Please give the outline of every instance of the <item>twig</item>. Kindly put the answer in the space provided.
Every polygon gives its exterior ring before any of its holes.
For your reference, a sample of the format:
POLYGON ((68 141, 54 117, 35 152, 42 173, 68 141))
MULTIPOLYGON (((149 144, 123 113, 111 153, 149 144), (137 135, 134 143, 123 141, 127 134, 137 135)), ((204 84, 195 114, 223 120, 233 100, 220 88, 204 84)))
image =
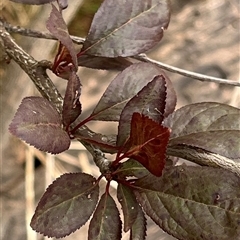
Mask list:
MULTIPOLYGON (((63 99, 61 95, 56 87, 46 73, 46 69, 50 63, 46 61, 37 62, 34 58, 24 51, 21 47, 16 44, 10 35, 6 30, 3 23, 0 18, 0 44, 7 54, 8 54, 9 58, 14 60, 27 74, 31 79, 43 97, 52 103, 60 114, 62 113, 63 99)), ((92 145, 83 141, 80 142, 83 144, 93 157, 94 161, 96 160, 99 165, 99 159, 100 161, 99 154, 100 150, 96 148, 92 145)), ((89 136, 94 137, 96 133, 90 130, 87 126, 83 125, 78 131, 80 131, 81 135, 87 134, 89 136)), ((103 157, 104 162, 105 164, 105 160, 103 157)))
POLYGON ((198 80, 202 81, 213 82, 220 84, 230 85, 240 87, 240 82, 233 80, 223 79, 209 76, 193 72, 185 70, 175 67, 169 65, 152 59, 146 56, 148 55, 145 54, 139 54, 138 56, 134 56, 133 58, 143 62, 147 62, 152 63, 156 65, 165 70, 182 75, 188 77, 198 80))
MULTIPOLYGON (((42 32, 35 30, 28 29, 18 26, 14 26, 6 22, 4 22, 4 26, 6 30, 10 33, 16 33, 25 36, 29 37, 40 38, 52 40, 57 40, 57 38, 53 35, 50 33, 46 32, 42 32)), ((86 39, 75 36, 70 35, 70 36, 74 43, 78 44, 79 45, 83 44, 85 40, 86 39)))
MULTIPOLYGON (((57 89, 48 76, 47 77, 46 71, 47 63, 43 62, 38 62, 31 56, 25 52, 17 45, 3 26, 3 24, 0 20, 0 35, 1 39, 0 43, 5 50, 8 55, 12 59, 26 72, 38 89, 43 96, 55 105, 56 109, 61 113, 63 100, 57 89)), ((83 141, 81 141, 86 148, 92 155, 94 160, 96 164, 100 169, 101 172, 104 173, 108 172, 109 168, 109 161, 105 157, 103 153, 92 145, 83 141)), ((212 166, 216 166, 224 168, 236 173, 239 174, 239 164, 232 163, 219 158, 213 155, 213 161, 207 162, 203 155, 201 156, 198 163, 203 165, 212 166)), ((82 135, 87 134, 91 137, 95 136, 96 133, 93 132, 84 125, 79 129, 82 135)), ((140 57, 142 61, 152 62, 159 65, 159 62, 152 60, 148 58, 144 55, 141 55, 135 58, 137 59, 140 57)), ((179 156, 179 151, 176 149, 172 152, 168 150, 168 155, 179 156)), ((222 83, 222 79, 218 80, 214 82, 222 83)), ((230 82, 229 85, 235 85, 230 82)), ((225 82, 228 80, 224 80, 224 84, 225 82)), ((185 159, 194 160, 188 158, 185 159)))
MULTIPOLYGON (((198 80, 202 81, 211 82, 215 82, 215 83, 228 85, 240 87, 240 82, 233 80, 218 78, 205 75, 189 71, 182 69, 157 61, 150 58, 145 54, 140 54, 136 56, 131 57, 139 61, 152 63, 154 64, 165 70, 175 73, 198 80)), ((17 33, 25 36, 39 38, 49 39, 56 40, 56 37, 49 33, 46 33, 28 29, 17 26, 12 26, 12 25, 8 23, 4 23, 5 28, 10 32, 17 33)), ((85 39, 75 36, 70 35, 70 36, 74 43, 75 43, 80 45, 84 43, 85 39)))
POLYGON ((0 43, 7 54, 12 59, 25 71, 34 83, 36 87, 43 96, 55 105, 59 113, 61 112, 63 101, 62 97, 53 83, 46 73, 46 70, 48 63, 47 61, 41 63, 37 62, 34 58, 27 53, 20 47, 16 43, 9 34, 4 27, 2 21, 0 21, 0 36, 2 40, 0 43))

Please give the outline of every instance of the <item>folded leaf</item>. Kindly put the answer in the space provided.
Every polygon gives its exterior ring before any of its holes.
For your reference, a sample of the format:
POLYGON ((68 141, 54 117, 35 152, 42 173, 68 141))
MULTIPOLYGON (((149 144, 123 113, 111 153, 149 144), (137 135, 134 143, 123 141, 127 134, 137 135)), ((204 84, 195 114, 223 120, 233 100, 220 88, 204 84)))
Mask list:
POLYGON ((160 75, 161 76, 157 76, 150 82, 141 90, 130 100, 128 102, 124 108, 121 114, 118 129, 117 145, 120 146, 124 143, 129 136, 132 116, 134 112, 137 112, 146 116, 147 116, 159 124, 163 121, 166 102, 166 82, 164 76, 160 75))
POLYGON ((132 190, 124 185, 119 183, 118 185, 117 192, 117 197, 122 207, 124 218, 124 231, 126 232, 131 228, 137 217, 138 213, 138 204, 132 190))
MULTIPOLYGON (((67 26, 61 14, 56 7, 52 4, 52 10, 49 18, 47 21, 46 26, 49 31, 58 39, 65 48, 64 48, 60 46, 61 49, 65 51, 67 50, 69 54, 71 57, 70 63, 72 63, 76 71, 78 67, 76 50, 75 49, 71 38, 70 37, 67 26)), ((62 54, 62 51, 59 51, 58 55, 56 57, 54 65, 55 65, 55 68, 64 63, 65 63, 69 64, 69 60, 66 55, 66 53, 62 54)))
POLYGON ((91 115, 91 119, 97 120, 110 121, 118 121, 120 118, 120 114, 122 110, 129 100, 134 96, 145 86, 157 75, 163 75, 166 79, 165 73, 161 69, 156 66, 152 64, 146 63, 136 63, 127 68, 116 76, 116 77, 110 84, 104 93, 96 107, 91 115))
POLYGON ((81 113, 82 109, 81 104, 79 99, 81 94, 81 84, 79 78, 76 73, 77 72, 71 72, 70 75, 67 86, 64 99, 63 105, 63 109, 62 114, 63 124, 67 127, 77 119, 77 118, 81 113))
POLYGON ((136 219, 130 230, 130 240, 145 240, 146 238, 147 223, 144 212, 143 212, 142 208, 138 205, 138 214, 136 219))
POLYGON ((121 238, 121 222, 118 209, 113 199, 108 193, 104 193, 101 198, 97 207, 90 222, 88 233, 88 240, 120 240, 121 238))

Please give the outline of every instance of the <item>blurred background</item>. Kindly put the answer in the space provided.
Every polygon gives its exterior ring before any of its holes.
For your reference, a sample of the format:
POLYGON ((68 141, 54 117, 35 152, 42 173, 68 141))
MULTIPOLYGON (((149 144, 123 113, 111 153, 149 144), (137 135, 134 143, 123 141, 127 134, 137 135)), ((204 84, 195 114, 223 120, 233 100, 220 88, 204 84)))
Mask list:
MULTIPOLYGON (((36 205, 47 186, 57 177, 63 173, 83 171, 99 177, 98 169, 93 166, 91 157, 80 143, 74 141, 70 150, 56 156, 46 154, 28 146, 8 133, 8 126, 22 99, 27 96, 38 95, 38 93, 27 75, 12 60, 8 65, 5 60, 1 49, 0 56, 0 121, 1 139, 0 172, 1 176, 0 201, 0 240, 34 240, 47 239, 31 230, 29 223, 34 212, 36 205)), ((235 80, 239 80, 240 27, 239 22, 240 6, 238 0, 172 0, 172 15, 170 24, 163 40, 147 54, 154 59, 181 68, 213 76, 235 80)), ((167 72, 174 85, 178 98, 177 108, 190 103, 206 101, 215 101, 229 104, 240 108, 239 88, 212 83, 202 82, 167 72)), ((38 6, 30 6, 14 3, 4 0, 0 6, 1 16, 11 24, 46 32, 45 24, 51 9, 50 5, 38 6)), ((112 72, 80 68, 79 73, 83 86, 81 100, 83 107, 83 118, 89 115, 109 83, 118 72, 112 72)), ((69 7, 64 12, 64 17, 69 26, 70 34, 83 37, 87 34, 92 19, 102 0, 79 0, 77 1, 69 1, 69 7)), ((53 61, 56 48, 56 41, 30 38, 14 34, 12 34, 20 46, 38 60, 48 59, 53 61)), ((149 220, 148 225, 147 240, 170 240, 174 238, 165 233, 149 220)), ((88 125, 95 131, 110 134, 116 132, 116 124, 94 122, 88 125)), ((69 240, 86 240, 88 223, 84 227, 64 239, 69 240)), ((62 93, 65 88, 67 82, 49 74, 62 93)), ((123 232, 123 240, 129 239, 129 234, 123 232)), ((111 191, 115 192, 117 186, 113 184, 111 191)))

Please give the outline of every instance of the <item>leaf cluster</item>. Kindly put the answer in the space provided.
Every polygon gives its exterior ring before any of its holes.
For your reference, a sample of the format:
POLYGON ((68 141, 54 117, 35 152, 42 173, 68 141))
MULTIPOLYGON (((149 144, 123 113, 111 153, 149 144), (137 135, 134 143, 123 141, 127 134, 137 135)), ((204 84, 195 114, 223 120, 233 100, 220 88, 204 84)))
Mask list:
MULTIPOLYGON (((96 149, 116 155, 115 160, 104 165, 100 158, 99 165, 101 173, 98 179, 85 173, 67 173, 56 179, 48 188, 40 200, 31 222, 31 227, 46 236, 59 238, 68 235, 82 226, 91 218, 89 228, 88 239, 121 239, 122 227, 119 211, 114 199, 109 192, 110 181, 118 182, 117 198, 122 208, 124 218, 123 228, 125 232, 130 231, 130 240, 144 240, 146 236, 146 215, 150 216, 160 228, 179 239, 238 239, 240 235, 240 177, 225 169, 208 166, 174 166, 173 157, 181 158, 201 164, 200 157, 209 160, 213 156, 229 160, 239 165, 240 127, 239 120, 240 110, 221 103, 206 102, 188 105, 176 110, 176 95, 171 81, 162 69, 151 63, 132 63, 128 58, 150 50, 161 40, 170 20, 170 9, 168 0, 137 1, 105 0, 96 13, 86 39, 78 53, 68 33, 68 29, 61 12, 67 7, 67 1, 58 0, 56 5, 52 4, 52 10, 46 25, 48 29, 59 41, 59 47, 51 69, 58 77, 68 80, 61 113, 49 101, 40 97, 28 97, 23 99, 9 127, 11 133, 39 149, 46 152, 57 154, 68 149, 72 138, 91 145, 96 149), (110 83, 92 112, 87 118, 81 120, 82 104, 80 100, 82 84, 77 72, 79 65, 97 69, 120 70, 119 74, 110 83), (118 121, 118 133, 110 138, 100 133, 88 134, 80 129, 90 121, 118 121), (107 181, 105 192, 100 197, 99 182, 104 177, 107 181)), ((54 0, 13 0, 17 2, 32 4, 44 4, 54 0)))

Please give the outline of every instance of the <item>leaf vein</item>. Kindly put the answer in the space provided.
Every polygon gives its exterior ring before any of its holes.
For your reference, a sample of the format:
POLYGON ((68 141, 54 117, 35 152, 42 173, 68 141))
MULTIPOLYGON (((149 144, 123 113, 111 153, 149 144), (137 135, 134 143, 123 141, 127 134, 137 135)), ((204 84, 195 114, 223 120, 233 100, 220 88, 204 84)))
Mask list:
POLYGON ((86 49, 85 48, 84 52, 88 52, 87 51, 95 46, 101 42, 105 41, 106 39, 111 37, 114 33, 118 31, 124 27, 129 23, 135 20, 141 16, 141 15, 146 13, 148 12, 157 6, 159 4, 155 4, 157 5, 154 5, 150 8, 147 10, 143 12, 142 12, 134 17, 130 19, 123 24, 117 28, 113 30, 108 34, 105 37, 101 38, 91 45, 86 49))

